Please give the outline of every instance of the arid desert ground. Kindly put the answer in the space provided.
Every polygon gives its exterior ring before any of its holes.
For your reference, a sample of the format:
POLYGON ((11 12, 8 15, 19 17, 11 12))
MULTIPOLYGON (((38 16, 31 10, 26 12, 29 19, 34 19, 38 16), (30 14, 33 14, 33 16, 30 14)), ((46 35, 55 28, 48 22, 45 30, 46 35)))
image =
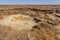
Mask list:
POLYGON ((60 40, 60 5, 0 5, 0 40, 60 40))

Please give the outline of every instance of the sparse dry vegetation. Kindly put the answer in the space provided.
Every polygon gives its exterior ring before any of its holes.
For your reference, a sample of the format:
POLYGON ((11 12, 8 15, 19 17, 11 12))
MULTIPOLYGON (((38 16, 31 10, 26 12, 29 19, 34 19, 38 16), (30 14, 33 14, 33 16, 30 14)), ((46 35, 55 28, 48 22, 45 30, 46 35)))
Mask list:
MULTIPOLYGON (((26 4, 24 7, 22 4, 21 6, 17 5, 14 6, 13 5, 11 6, 11 5, 10 6, 7 6, 7 5, 0 5, 0 20, 3 19, 3 16, 15 15, 14 14, 22 14, 22 15, 30 16, 31 18, 33 18, 33 21, 35 21, 36 25, 32 26, 32 29, 26 30, 25 29, 22 29, 22 30, 17 30, 13 28, 11 26, 2 25, 0 24, 0 40, 60 40, 60 10, 59 10, 60 6, 59 5, 49 5, 49 6, 46 5, 46 6, 45 5, 44 6, 43 5, 40 6, 40 5, 37 5, 35 6, 35 5, 33 6, 33 5, 27 6, 26 4)), ((19 19, 19 18, 16 18, 17 20, 22 20, 22 18, 19 19)), ((26 28, 26 29, 28 29, 26 28)), ((24 19, 25 20, 25 19, 24 19)), ((17 26, 18 27, 18 26, 17 26)), ((29 27, 29 26, 28 27, 29 27)), ((21 27, 20 27, 21 28, 21 27)), ((18 28, 19 29, 19 28, 18 28)))

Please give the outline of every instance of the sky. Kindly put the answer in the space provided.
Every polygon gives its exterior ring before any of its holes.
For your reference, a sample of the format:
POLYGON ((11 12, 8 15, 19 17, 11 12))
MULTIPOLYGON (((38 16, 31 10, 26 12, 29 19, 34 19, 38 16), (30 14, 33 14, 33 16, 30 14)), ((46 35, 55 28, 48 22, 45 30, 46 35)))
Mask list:
POLYGON ((50 4, 59 4, 60 6, 60 0, 0 0, 0 4, 4 4, 2 5, 7 4, 12 4, 10 5, 16 4, 20 4, 18 5, 24 4, 22 5, 28 4, 32 4, 30 5, 35 4, 44 4, 42 5, 47 4, 47 5, 50 4))

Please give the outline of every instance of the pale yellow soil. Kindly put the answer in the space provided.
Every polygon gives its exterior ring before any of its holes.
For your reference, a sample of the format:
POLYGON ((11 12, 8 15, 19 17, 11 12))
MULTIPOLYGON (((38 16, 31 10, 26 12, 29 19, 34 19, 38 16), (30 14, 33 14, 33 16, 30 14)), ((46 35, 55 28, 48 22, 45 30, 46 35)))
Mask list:
POLYGON ((12 28, 20 30, 25 29, 32 29, 32 25, 33 26, 37 24, 33 21, 33 18, 29 16, 23 15, 17 14, 19 15, 7 15, 9 16, 4 15, 4 18, 0 20, 0 25, 11 26, 12 28))

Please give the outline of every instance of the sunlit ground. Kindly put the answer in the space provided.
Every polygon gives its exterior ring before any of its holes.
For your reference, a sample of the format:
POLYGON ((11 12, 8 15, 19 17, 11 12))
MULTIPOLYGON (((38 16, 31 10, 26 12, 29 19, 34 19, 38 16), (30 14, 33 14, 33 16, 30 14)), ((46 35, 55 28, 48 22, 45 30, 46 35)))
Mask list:
POLYGON ((3 19, 0 19, 0 25, 10 26, 15 29, 21 30, 22 29, 32 29, 32 25, 33 26, 37 23, 34 22, 32 17, 24 15, 16 14, 18 15, 11 15, 5 16, 7 15, 3 16, 3 19))

